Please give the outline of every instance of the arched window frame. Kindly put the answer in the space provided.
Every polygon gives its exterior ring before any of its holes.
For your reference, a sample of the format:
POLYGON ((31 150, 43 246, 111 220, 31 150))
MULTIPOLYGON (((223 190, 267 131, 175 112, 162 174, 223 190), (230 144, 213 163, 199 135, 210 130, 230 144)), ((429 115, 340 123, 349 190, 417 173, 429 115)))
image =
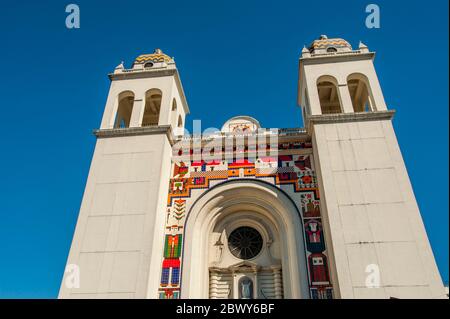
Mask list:
POLYGON ((330 75, 322 75, 317 79, 316 84, 319 106, 320 106, 321 114, 339 114, 344 112, 341 98, 339 88, 338 82, 336 78, 330 75), (337 99, 338 109, 340 109, 333 112, 330 112, 326 110, 326 106, 323 105, 323 102, 320 97, 320 85, 324 83, 329 83, 332 85, 330 95, 332 95, 334 89, 335 98, 337 99))
POLYGON ((127 90, 122 92, 118 94, 117 99, 117 107, 115 111, 113 126, 115 128, 127 128, 130 126, 132 113, 133 111, 135 94, 131 91, 127 90), (130 106, 128 101, 132 101, 130 106))
POLYGON ((177 109, 177 103, 176 98, 173 98, 172 103, 171 111, 172 109, 172 111, 176 111, 177 109))
POLYGON ((331 46, 326 49, 327 53, 336 53, 338 51, 336 47, 331 46))
POLYGON ((355 113, 357 111, 355 108, 354 102, 351 94, 349 82, 354 80, 361 81, 365 86, 367 91, 368 97, 368 108, 367 110, 359 111, 357 112, 367 112, 376 111, 376 106, 371 87, 369 79, 364 74, 360 73, 352 73, 347 76, 347 85, 349 92, 350 97, 352 101, 352 107, 355 113))
POLYGON ((160 116, 161 114, 162 100, 163 96, 161 90, 157 88, 153 88, 146 91, 145 96, 145 101, 144 110, 141 123, 141 126, 155 126, 159 125, 160 116), (160 97, 154 97, 158 95, 160 97))

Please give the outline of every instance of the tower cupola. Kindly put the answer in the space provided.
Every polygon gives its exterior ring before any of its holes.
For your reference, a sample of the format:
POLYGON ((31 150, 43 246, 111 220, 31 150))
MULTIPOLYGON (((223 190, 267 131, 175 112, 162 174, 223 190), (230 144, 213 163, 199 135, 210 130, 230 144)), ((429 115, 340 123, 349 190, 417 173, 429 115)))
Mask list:
POLYGON ((325 35, 321 35, 320 37, 312 42, 309 47, 309 52, 313 54, 329 53, 340 52, 347 52, 352 51, 351 45, 345 40, 341 38, 329 38, 325 35))
POLYGON ((158 48, 156 49, 155 49, 153 53, 149 54, 143 54, 138 56, 135 60, 133 64, 133 69, 151 68, 155 67, 167 67, 167 65, 174 64, 174 58, 169 56, 162 51, 162 50, 158 48))

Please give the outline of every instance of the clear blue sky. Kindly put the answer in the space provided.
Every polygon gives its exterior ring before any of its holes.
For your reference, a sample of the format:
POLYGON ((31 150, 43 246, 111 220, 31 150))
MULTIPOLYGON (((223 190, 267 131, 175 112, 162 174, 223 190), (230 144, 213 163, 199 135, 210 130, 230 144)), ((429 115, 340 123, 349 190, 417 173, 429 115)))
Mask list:
POLYGON ((448 1, 375 1, 381 7, 381 29, 365 28, 365 6, 373 1, 217 1, 101 1, 73 0, 81 8, 81 29, 68 31, 65 26, 65 7, 70 1, 10 1, 2 3, 0 11, 0 60, 2 76, 0 80, 1 130, 0 138, 2 177, 0 185, 0 297, 53 298, 57 295, 73 233, 94 147, 95 139, 91 131, 99 126, 109 87, 107 75, 122 59, 128 67, 137 55, 151 52, 158 46, 176 59, 191 110, 189 120, 202 119, 204 127, 219 127, 231 116, 245 114, 256 117, 265 127, 297 127, 302 125, 301 114, 296 104, 298 56, 303 46, 322 34, 345 38, 356 47, 360 39, 378 53, 375 63, 388 107, 397 110, 394 122, 397 135, 440 271, 444 281, 448 282, 449 221, 448 178, 448 1))

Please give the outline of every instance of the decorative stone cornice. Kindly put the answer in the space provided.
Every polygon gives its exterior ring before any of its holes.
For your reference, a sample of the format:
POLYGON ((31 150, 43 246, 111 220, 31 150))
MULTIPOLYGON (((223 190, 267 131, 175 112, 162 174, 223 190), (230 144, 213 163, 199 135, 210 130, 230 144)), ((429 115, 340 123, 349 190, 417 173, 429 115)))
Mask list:
POLYGON ((392 120, 396 110, 389 110, 385 111, 364 112, 352 113, 341 113, 335 114, 313 115, 306 117, 307 130, 310 135, 314 125, 317 124, 343 123, 346 122, 369 121, 384 120, 392 120))
POLYGON ((163 125, 161 126, 154 126, 136 127, 124 128, 102 129, 97 129, 93 131, 94 135, 98 138, 121 137, 125 136, 148 135, 165 134, 172 146, 175 142, 171 127, 170 125, 163 125))
POLYGON ((156 68, 154 69, 137 69, 139 70, 129 69, 125 70, 119 73, 111 73, 107 76, 112 80, 136 79, 142 78, 146 78, 166 76, 172 76, 178 73, 176 68, 156 68))
POLYGON ((279 142, 298 141, 310 141, 310 137, 307 133, 306 129, 302 128, 282 128, 278 129, 269 129, 262 131, 257 131, 246 134, 225 133, 221 132, 217 132, 217 134, 204 135, 200 136, 179 136, 178 138, 180 142, 187 143, 199 142, 203 145, 207 145, 209 142, 222 140, 223 144, 226 139, 245 139, 247 145, 249 139, 257 141, 261 141, 262 139, 276 136, 279 142))
POLYGON ((212 273, 230 274, 239 273, 248 273, 267 272, 271 272, 273 273, 278 271, 281 270, 281 265, 274 265, 266 267, 264 267, 254 264, 256 265, 245 265, 237 266, 235 265, 227 267, 221 267, 213 266, 209 267, 209 271, 212 273))
POLYGON ((374 59, 375 57, 375 52, 369 52, 365 53, 358 50, 347 52, 330 53, 316 54, 311 54, 311 56, 299 58, 300 64, 312 64, 329 63, 340 62, 345 61, 350 59, 353 61, 357 60, 361 60, 374 59))

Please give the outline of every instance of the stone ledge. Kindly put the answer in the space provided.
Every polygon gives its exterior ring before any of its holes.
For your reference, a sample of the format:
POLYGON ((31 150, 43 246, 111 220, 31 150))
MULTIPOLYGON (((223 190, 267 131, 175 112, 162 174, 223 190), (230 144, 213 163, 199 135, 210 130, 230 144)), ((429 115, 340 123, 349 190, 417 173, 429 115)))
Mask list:
POLYGON ((171 126, 167 125, 160 126, 135 127, 125 128, 101 129, 94 130, 93 133, 97 138, 119 137, 128 136, 146 135, 161 134, 165 134, 172 146, 174 143, 174 138, 172 132, 171 126))
POLYGON ((306 120, 307 126, 307 131, 311 134, 313 125, 318 124, 344 123, 347 122, 370 121, 381 120, 392 120, 396 110, 388 110, 386 111, 365 112, 353 113, 340 113, 336 114, 314 115, 308 116, 306 120))
POLYGON ((153 77, 170 76, 177 74, 177 68, 158 68, 156 69, 144 69, 134 70, 130 69, 120 73, 111 73, 107 76, 112 80, 138 79, 145 78, 153 77))
POLYGON ((312 55, 309 57, 300 57, 299 61, 302 64, 309 65, 313 64, 328 63, 341 62, 349 59, 350 58, 353 60, 360 60, 371 59, 373 60, 375 56, 375 52, 361 52, 357 53, 358 49, 357 51, 346 52, 342 52, 339 54, 322 54, 312 55))

